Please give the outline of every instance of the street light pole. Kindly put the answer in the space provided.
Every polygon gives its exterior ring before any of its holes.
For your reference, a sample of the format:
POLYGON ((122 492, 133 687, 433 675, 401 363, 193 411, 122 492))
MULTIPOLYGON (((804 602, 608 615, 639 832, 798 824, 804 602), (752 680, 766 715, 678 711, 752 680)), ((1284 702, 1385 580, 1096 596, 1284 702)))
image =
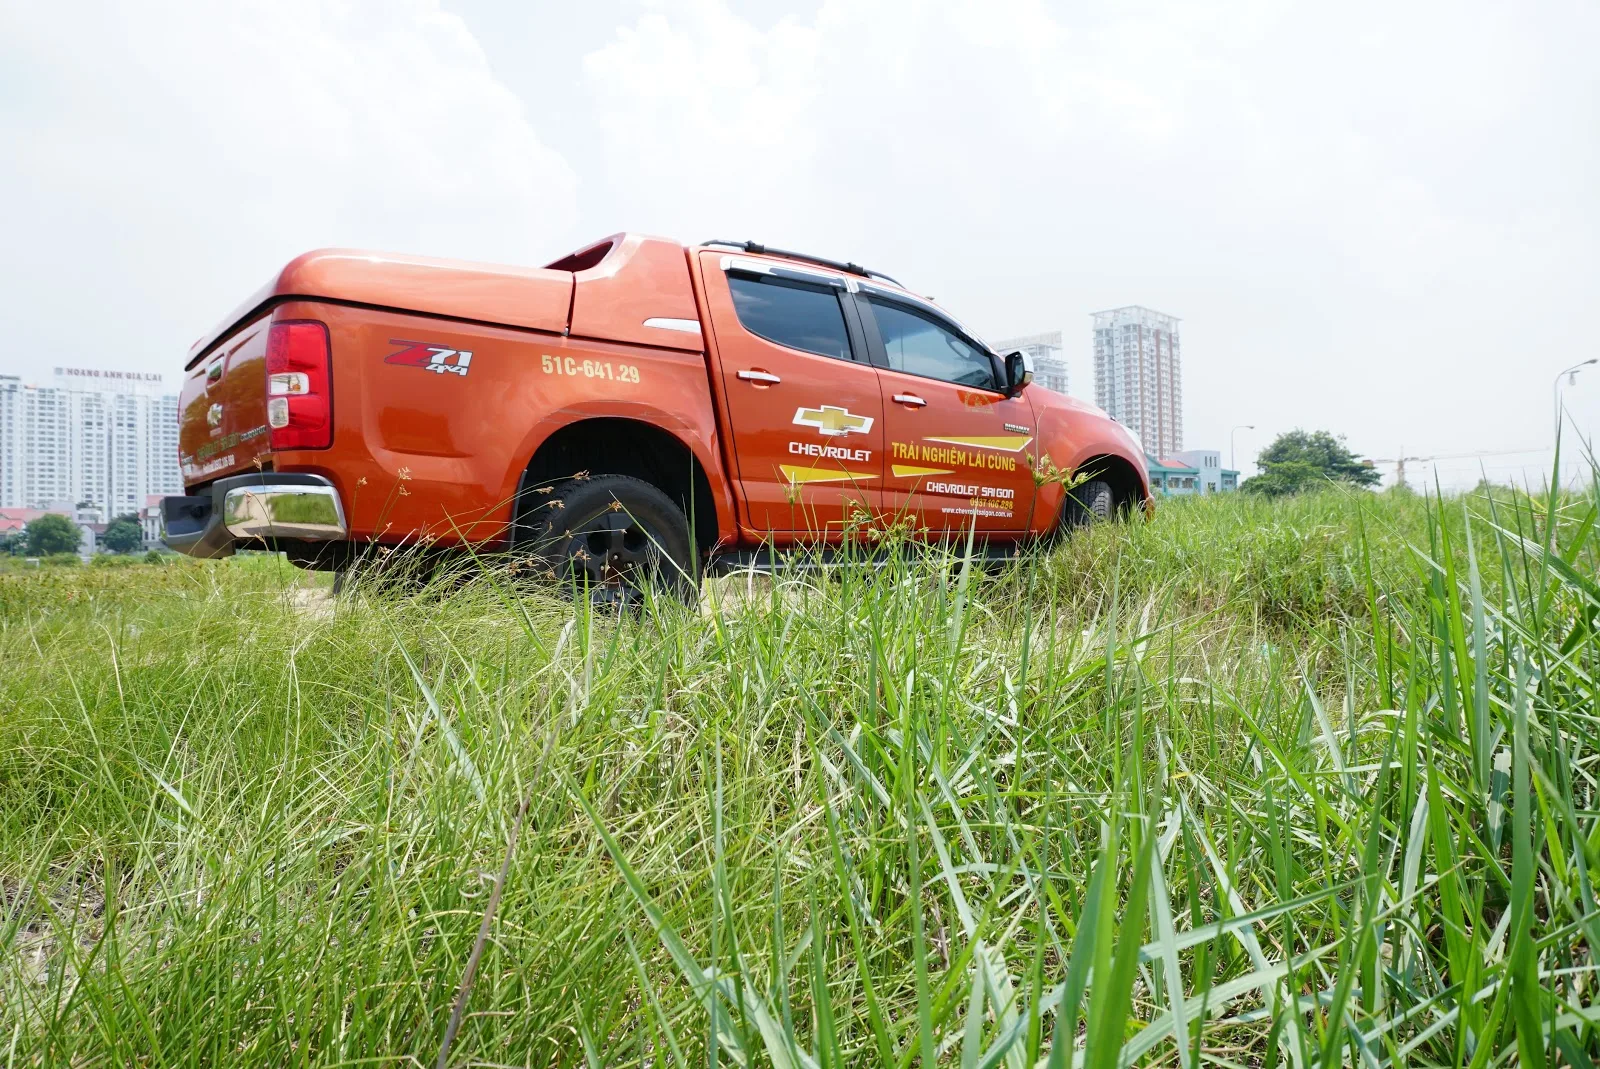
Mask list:
POLYGON ((1239 425, 1232 428, 1230 432, 1230 468, 1237 472, 1236 457, 1234 442, 1234 437, 1238 429, 1246 429, 1255 430, 1255 425, 1239 425))
POLYGON ((1568 384, 1572 384, 1578 371, 1584 367, 1600 363, 1600 358, 1592 358, 1574 365, 1560 372, 1555 378, 1553 384, 1553 394, 1555 423, 1558 435, 1561 421, 1561 379, 1570 376, 1568 384))

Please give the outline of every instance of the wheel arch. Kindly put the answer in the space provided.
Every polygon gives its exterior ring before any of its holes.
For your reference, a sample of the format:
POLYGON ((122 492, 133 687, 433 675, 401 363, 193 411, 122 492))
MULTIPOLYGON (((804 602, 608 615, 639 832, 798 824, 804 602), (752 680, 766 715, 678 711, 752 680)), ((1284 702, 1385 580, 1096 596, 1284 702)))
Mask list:
POLYGON ((1116 509, 1120 512, 1130 512, 1136 507, 1142 508, 1149 496, 1144 473, 1124 456, 1112 453, 1103 453, 1090 456, 1073 467, 1076 472, 1090 479, 1100 479, 1110 484, 1114 496, 1116 509))
POLYGON ((547 435, 537 446, 518 479, 512 510, 511 543, 516 546, 527 527, 528 517, 542 498, 540 489, 580 475, 627 475, 649 483, 670 497, 690 520, 698 552, 708 554, 720 541, 721 519, 719 507, 705 462, 689 442, 655 423, 623 416, 588 416, 566 423, 547 435))

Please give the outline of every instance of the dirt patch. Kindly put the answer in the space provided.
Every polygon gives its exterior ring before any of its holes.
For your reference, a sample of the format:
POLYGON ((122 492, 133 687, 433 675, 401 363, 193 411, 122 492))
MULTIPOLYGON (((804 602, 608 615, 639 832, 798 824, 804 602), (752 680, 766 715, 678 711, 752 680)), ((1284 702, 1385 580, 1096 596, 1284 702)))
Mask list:
POLYGON ((332 619, 335 609, 335 600, 330 590, 324 587, 296 587, 289 592, 290 605, 295 611, 308 619, 323 620, 332 619))
POLYGON ((67 968, 70 983, 76 970, 70 960, 61 960, 63 938, 69 935, 75 937, 78 961, 87 956, 100 936, 105 905, 102 888, 93 881, 69 880, 56 887, 31 894, 16 881, 0 877, 1 926, 11 922, 20 911, 26 919, 16 932, 8 957, 25 983, 41 984, 48 983, 53 960, 57 969, 67 968), (42 901, 38 893, 47 895, 42 901))

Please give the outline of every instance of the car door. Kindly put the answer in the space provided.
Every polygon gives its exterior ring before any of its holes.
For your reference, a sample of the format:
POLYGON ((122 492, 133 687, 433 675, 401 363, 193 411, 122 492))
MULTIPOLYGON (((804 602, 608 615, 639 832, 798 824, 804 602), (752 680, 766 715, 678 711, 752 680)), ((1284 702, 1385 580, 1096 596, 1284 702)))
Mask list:
POLYGON ((705 251, 700 261, 718 362, 715 376, 722 391, 745 524, 758 535, 804 534, 809 537, 838 537, 849 518, 862 511, 875 515, 881 508, 883 405, 876 371, 868 357, 863 335, 842 276, 705 251))
POLYGON ((1003 390, 1003 369, 998 358, 935 308, 891 291, 862 285, 856 299, 873 362, 878 365, 884 408, 885 451, 884 508, 933 531, 945 529, 965 530, 972 523, 980 533, 1021 532, 1031 525, 1033 500, 1034 416, 1025 395, 1009 396, 1003 390))

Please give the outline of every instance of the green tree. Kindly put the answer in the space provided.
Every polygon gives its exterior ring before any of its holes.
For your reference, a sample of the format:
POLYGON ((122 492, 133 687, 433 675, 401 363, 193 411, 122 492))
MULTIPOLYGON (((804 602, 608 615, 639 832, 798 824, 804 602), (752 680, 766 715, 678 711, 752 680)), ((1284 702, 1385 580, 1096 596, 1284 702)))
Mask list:
POLYGON ((1257 462, 1262 472, 1243 483, 1242 490, 1272 496, 1280 496, 1325 486, 1332 481, 1367 487, 1379 483, 1380 475, 1376 469, 1360 460, 1345 446, 1343 437, 1324 431, 1308 432, 1298 429, 1281 435, 1260 453, 1257 462))
POLYGON ((143 544, 143 530, 136 520, 125 516, 118 518, 109 524, 101 537, 100 542, 106 549, 119 554, 131 553, 141 548, 143 544))
POLYGON ((79 528, 67 517, 52 512, 29 522, 26 527, 26 544, 29 555, 39 557, 78 551, 81 538, 79 528))

